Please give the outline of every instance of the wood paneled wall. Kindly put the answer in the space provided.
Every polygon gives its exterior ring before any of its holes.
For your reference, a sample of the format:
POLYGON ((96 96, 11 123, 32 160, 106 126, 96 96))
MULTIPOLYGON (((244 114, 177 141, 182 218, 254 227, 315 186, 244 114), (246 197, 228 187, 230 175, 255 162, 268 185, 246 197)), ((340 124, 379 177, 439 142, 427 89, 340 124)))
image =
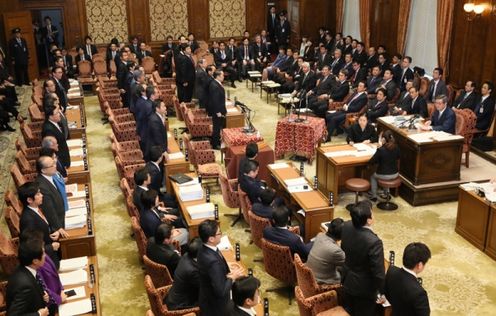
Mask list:
POLYGON ((372 3, 370 15, 370 23, 371 31, 370 42, 372 46, 385 45, 388 51, 393 54, 397 52, 397 32, 399 8, 399 0, 373 0, 372 3))
MULTIPOLYGON (((465 14, 462 1, 455 1, 454 24, 450 49, 449 62, 449 76, 448 81, 461 88, 467 80, 475 80, 479 87, 482 82, 486 80, 491 80, 496 83, 496 15, 492 15, 486 11, 483 16, 476 18, 472 21, 468 21, 465 14)), ((478 4, 482 1, 474 1, 478 4)))

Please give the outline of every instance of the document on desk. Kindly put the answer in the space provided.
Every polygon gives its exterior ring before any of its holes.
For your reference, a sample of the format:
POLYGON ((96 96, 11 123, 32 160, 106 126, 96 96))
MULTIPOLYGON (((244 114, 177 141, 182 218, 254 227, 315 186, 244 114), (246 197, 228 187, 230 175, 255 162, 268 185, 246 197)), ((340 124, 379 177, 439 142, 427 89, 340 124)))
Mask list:
POLYGON ((70 150, 70 156, 73 157, 81 157, 85 154, 84 153, 82 148, 76 148, 78 149, 74 149, 70 150))
POLYGON ((85 298, 86 296, 86 291, 84 286, 80 286, 78 287, 72 288, 68 288, 64 289, 64 292, 72 291, 73 290, 76 294, 66 298, 68 299, 66 300, 70 301, 78 299, 85 298))
POLYGON ((59 316, 66 316, 79 315, 88 313, 92 312, 92 305, 90 297, 89 299, 85 299, 67 303, 59 305, 59 316))
POLYGON ((237 108, 231 107, 233 108, 229 107, 231 108, 227 108, 226 111, 228 113, 237 113, 239 112, 237 108))
POLYGON ((340 151, 337 151, 327 152, 326 151, 325 156, 330 158, 337 157, 354 156, 357 152, 357 150, 344 150, 340 151))
POLYGON ((186 186, 180 186, 179 189, 179 196, 182 201, 186 202, 188 201, 199 200, 203 198, 203 187, 198 183, 195 184, 186 186))
POLYGON ((291 186, 308 185, 308 181, 303 177, 297 177, 299 178, 289 179, 284 180, 285 184, 289 187, 291 186))
POLYGON ((66 141, 69 148, 70 147, 81 147, 83 146, 83 142, 82 139, 71 139, 66 141))
POLYGON ((168 154, 168 156, 169 160, 180 159, 184 158, 185 157, 183 153, 180 150, 179 152, 171 153, 168 154))
POLYGON ((69 209, 82 207, 86 207, 86 203, 85 199, 79 199, 77 200, 72 200, 68 201, 68 203, 69 209))
POLYGON ((305 185, 300 185, 288 186, 288 188, 287 189, 289 193, 308 192, 314 190, 307 184, 303 184, 305 185))
POLYGON ((82 269, 78 269, 70 272, 61 273, 59 274, 60 280, 63 286, 65 287, 71 285, 76 285, 85 284, 88 280, 88 275, 87 271, 82 269))
POLYGON ((225 235, 221 237, 221 241, 220 242, 217 246, 219 250, 229 250, 233 248, 227 235, 225 235))
POLYGON ((88 257, 84 256, 85 257, 79 257, 68 259, 66 259, 60 260, 60 264, 59 273, 67 272, 71 271, 78 270, 85 268, 88 264, 88 257))
POLYGON ((274 170, 287 168, 290 167, 287 163, 275 163, 267 165, 272 169, 274 170))
POLYGON ((430 131, 432 132, 428 132, 412 134, 408 135, 408 137, 418 143, 426 143, 436 141, 445 141, 464 138, 463 137, 459 135, 455 135, 441 131, 430 131))
POLYGON ((71 217, 65 217, 65 229, 73 229, 80 228, 84 227, 87 223, 87 215, 85 214, 83 215, 79 215, 71 217))
POLYGON ((190 216, 193 220, 206 218, 210 218, 215 216, 215 205, 212 203, 203 203, 198 205, 188 206, 186 209, 190 216))
POLYGON ((84 160, 74 160, 76 161, 71 161, 71 167, 75 167, 84 166, 84 160))
POLYGON ((80 207, 76 208, 72 208, 65 212, 65 218, 73 217, 78 216, 82 216, 87 214, 87 208, 85 207, 80 207))

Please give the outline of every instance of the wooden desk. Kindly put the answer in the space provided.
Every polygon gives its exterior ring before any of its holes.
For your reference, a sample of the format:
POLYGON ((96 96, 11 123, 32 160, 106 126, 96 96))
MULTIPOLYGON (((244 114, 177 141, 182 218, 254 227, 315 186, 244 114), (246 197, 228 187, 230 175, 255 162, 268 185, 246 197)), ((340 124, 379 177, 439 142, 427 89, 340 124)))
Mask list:
MULTIPOLYGON (((62 238, 59 240, 62 259, 66 259, 85 256, 96 256, 96 250, 94 230, 93 212, 93 205, 91 197, 91 183, 86 184, 78 184, 78 191, 86 191, 86 197, 84 198, 86 202, 88 222, 84 227, 66 230, 69 235, 67 238, 62 238)), ((83 198, 74 198, 74 200, 84 199, 83 198)), ((69 199, 69 201, 73 199, 69 199)))
MULTIPOLYGON (((175 182, 171 180, 172 192, 176 197, 178 201, 180 210, 183 216, 183 217, 187 224, 189 233, 189 239, 191 239, 198 236, 198 227, 200 223, 207 219, 214 219, 214 217, 198 219, 194 220, 192 219, 187 211, 187 207, 200 204, 206 203, 206 198, 204 194, 202 199, 185 202, 180 198, 179 189, 179 185, 175 182)), ((187 173, 187 175, 193 178, 197 177, 196 173, 187 173)))
POLYGON ((400 149, 400 173, 403 177, 414 185, 425 184, 448 181, 458 181, 460 178, 460 169, 462 152, 464 139, 462 137, 454 139, 438 141, 433 140, 429 142, 417 142, 408 136, 419 133, 415 130, 401 129, 392 124, 386 122, 384 118, 378 118, 377 123, 378 131, 391 130, 400 149))
POLYGON ((70 183, 87 183, 91 182, 91 178, 89 170, 89 158, 87 150, 86 141, 86 136, 87 135, 83 134, 81 139, 82 145, 78 144, 71 144, 72 140, 68 140, 68 144, 70 152, 71 160, 71 167, 67 169, 68 177, 70 183))
POLYGON ((244 127, 245 125, 245 114, 241 112, 241 111, 237 106, 231 105, 226 105, 227 112, 226 117, 226 128, 231 128, 244 127))
MULTIPOLYGON (((96 309, 94 313, 86 313, 81 315, 102 315, 100 304, 99 289, 99 283, 98 266, 97 257, 93 255, 94 256, 88 256, 88 267, 85 269, 88 273, 88 282, 84 285, 85 287, 86 296, 85 299, 91 298, 92 295, 94 295, 94 301, 96 305, 96 309), (93 266, 94 283, 92 283, 91 278, 90 267, 93 266)), ((79 285, 71 285, 64 288, 65 291, 81 286, 79 285)), ((67 301, 67 303, 79 301, 76 299, 67 301)))
POLYGON ((328 198, 330 192, 333 192, 334 198, 334 204, 337 204, 339 200, 339 188, 344 186, 345 181, 354 177, 367 178, 364 174, 364 167, 368 166, 368 162, 372 156, 356 157, 351 155, 347 156, 333 157, 327 157, 325 153, 341 151, 349 151, 356 150, 352 145, 335 145, 317 148, 317 158, 316 173, 318 181, 318 190, 328 198))
MULTIPOLYGON (((268 168, 272 176, 271 186, 280 192, 288 204, 286 205, 296 205, 299 209, 303 209, 306 214, 304 218, 298 214, 295 215, 298 220, 302 223, 304 223, 305 233, 303 237, 306 243, 320 232, 321 223, 332 220, 334 216, 334 208, 329 206, 329 201, 322 193, 316 190, 305 192, 289 193, 284 180, 292 179, 300 177, 299 171, 289 164, 286 168, 273 169, 270 165, 268 168)), ((308 182, 309 187, 313 186, 308 182)))
POLYGON ((496 260, 496 205, 477 195, 475 191, 468 191, 460 187, 459 192, 459 196, 458 207, 455 231, 476 247, 487 254, 487 255, 496 260))
MULTIPOLYGON (((183 158, 176 159, 168 159, 164 164, 164 174, 166 189, 168 193, 172 193, 172 187, 170 178, 167 176, 179 173, 186 173, 190 172, 190 163, 183 158)), ((172 154, 173 153, 182 152, 173 136, 168 133, 168 153, 172 154)))
POLYGON ((68 122, 70 135, 71 138, 79 138, 85 133, 86 125, 86 118, 85 113, 84 106, 74 105, 68 105, 65 114, 68 122))

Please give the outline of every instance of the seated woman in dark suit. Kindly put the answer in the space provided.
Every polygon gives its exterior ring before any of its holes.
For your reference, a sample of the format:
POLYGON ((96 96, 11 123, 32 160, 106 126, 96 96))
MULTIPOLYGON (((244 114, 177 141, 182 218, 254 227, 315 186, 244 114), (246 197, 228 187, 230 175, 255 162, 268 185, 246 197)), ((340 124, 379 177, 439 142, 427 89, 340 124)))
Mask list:
POLYGON ((355 143, 374 143, 378 141, 376 129, 373 125, 369 124, 368 119, 366 113, 362 113, 358 118, 358 122, 352 125, 348 130, 347 142, 351 145, 355 143))
POLYGON ((393 135, 391 131, 387 130, 381 135, 378 149, 370 161, 370 164, 378 164, 376 171, 371 177, 370 181, 371 183, 371 192, 369 192, 369 197, 371 201, 376 202, 377 200, 377 188, 378 186, 377 179, 388 180, 395 179, 398 175, 398 161, 400 158, 400 152, 393 135))

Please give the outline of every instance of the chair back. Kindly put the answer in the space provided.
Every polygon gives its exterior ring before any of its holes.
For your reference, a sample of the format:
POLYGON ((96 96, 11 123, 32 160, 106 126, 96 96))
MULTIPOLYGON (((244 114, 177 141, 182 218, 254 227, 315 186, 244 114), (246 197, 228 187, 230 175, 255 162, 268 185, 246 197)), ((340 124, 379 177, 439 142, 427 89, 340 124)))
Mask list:
POLYGON ((149 275, 145 275, 144 284, 148 297, 151 309, 154 314, 159 315, 164 315, 164 309, 166 312, 166 309, 163 303, 162 299, 153 283, 152 279, 149 275))
POLYGON ((126 199, 126 206, 128 211, 128 215, 131 217, 135 216, 138 221, 140 220, 140 214, 138 209, 136 205, 134 204, 132 196, 128 196, 126 199))
POLYGON ((153 282, 156 287, 160 287, 167 286, 172 284, 173 280, 167 267, 167 266, 154 262, 145 255, 143 257, 143 262, 145 266, 146 274, 150 276, 153 282))
POLYGON ((5 201, 8 206, 13 208, 20 218, 23 210, 23 206, 22 204, 19 200, 16 194, 11 190, 7 190, 5 193, 4 197, 5 201))
POLYGON ((300 286, 295 286, 295 297, 298 305, 299 311, 299 316, 313 316, 325 311, 331 310, 335 311, 325 315, 331 315, 350 316, 341 307, 337 307, 338 305, 338 297, 337 292, 333 290, 314 296, 306 298, 303 293, 300 286))
POLYGON ((428 93, 429 89, 430 82, 428 78, 424 77, 421 77, 420 79, 419 94, 420 96, 425 97, 426 97, 427 93, 428 93))
POLYGON ((297 282, 302 291, 305 298, 313 296, 319 293, 319 287, 316 281, 313 273, 311 269, 306 266, 302 261, 299 255, 295 253, 294 256, 294 264, 296 272, 297 282))
POLYGON ((44 121, 45 117, 43 113, 40 110, 40 109, 36 103, 33 103, 28 107, 28 111, 32 122, 39 121, 44 121))
POLYGON ((91 61, 85 60, 78 62, 79 77, 85 78, 89 78, 92 77, 92 66, 91 61))
POLYGON ((261 217, 255 214, 251 211, 248 212, 250 230, 251 234, 251 238, 255 245, 259 247, 260 248, 262 247, 261 242, 261 240, 263 236, 263 230, 267 227, 271 226, 270 220, 266 218, 261 217))
POLYGON ((133 216, 131 219, 132 228, 137 245, 139 253, 139 257, 141 261, 143 257, 145 254, 146 256, 147 240, 147 239, 143 231, 137 218, 133 216))
POLYGON ((2 270, 5 274, 10 275, 14 272, 18 264, 17 255, 17 251, 18 253, 17 247, 15 243, 18 239, 11 239, 7 237, 0 231, 0 265, 2 268, 2 270))
POLYGON ((463 152, 470 151, 470 146, 473 139, 474 134, 471 132, 475 129, 477 118, 475 114, 472 110, 468 109, 459 109, 453 108, 456 116, 456 121, 455 134, 459 135, 464 137, 464 145, 463 152))
POLYGON ((19 237, 20 233, 20 220, 19 216, 13 208, 9 206, 4 209, 5 219, 10 232, 12 238, 19 237))
POLYGON ((230 179, 232 180, 227 179, 227 178, 224 173, 220 173, 222 174, 219 174, 219 180, 222 193, 223 200, 225 205, 230 208, 239 208, 239 198, 238 193, 232 188, 237 187, 237 179, 230 179))
POLYGON ((34 132, 27 123, 23 121, 20 125, 21 132, 23 136, 24 140, 25 143, 27 147, 40 147, 41 145, 41 132, 34 132))
POLYGON ((22 151, 18 151, 17 153, 16 151, 15 159, 19 167, 21 172, 24 174, 36 173, 36 169, 34 160, 31 164, 30 160, 29 162, 22 151))
POLYGON ((239 184, 238 185, 238 193, 239 201, 244 220, 245 220, 245 222, 249 224, 250 223, 248 215, 248 213, 251 209, 251 203, 249 199, 247 194, 241 188, 239 184))
POLYGON ((131 196, 132 198, 133 193, 133 189, 131 189, 126 178, 121 178, 120 183, 120 187, 125 197, 131 196))
POLYGON ((146 75, 147 74, 151 74, 155 71, 156 67, 155 61, 152 56, 147 56, 142 59, 141 64, 143 67, 146 75))
POLYGON ((103 59, 99 59, 95 60, 94 58, 93 63, 93 67, 95 76, 100 77, 107 77, 108 73, 107 68, 107 64, 105 60, 103 59))
POLYGON ((92 59, 93 63, 94 63, 98 61, 105 61, 105 54, 106 50, 107 49, 103 48, 101 53, 100 50, 97 54, 93 54, 92 57, 92 59))
POLYGON ((117 69, 117 67, 114 60, 111 60, 109 64, 110 72, 113 77, 116 73, 117 69))
MULTIPOLYGON (((6 310, 6 293, 7 281, 2 281, 4 282, 0 282, 0 310, 6 310)), ((4 312, 4 315, 6 315, 6 312, 4 312)))
POLYGON ((435 106, 434 103, 427 103, 428 116, 429 120, 432 116, 435 110, 435 106))
POLYGON ((448 84, 447 87, 447 96, 446 94, 447 100, 447 105, 451 107, 454 101, 456 94, 456 90, 453 86, 452 84, 448 84))
POLYGON ((24 175, 21 172, 17 163, 13 163, 11 168, 10 171, 12 177, 14 181, 16 188, 20 187, 22 185, 28 181, 24 175))
POLYGON ((289 285, 292 285, 296 283, 296 274, 292 256, 289 246, 284 246, 278 245, 266 240, 265 238, 261 238, 261 241, 265 271, 270 275, 275 278, 289 285))

